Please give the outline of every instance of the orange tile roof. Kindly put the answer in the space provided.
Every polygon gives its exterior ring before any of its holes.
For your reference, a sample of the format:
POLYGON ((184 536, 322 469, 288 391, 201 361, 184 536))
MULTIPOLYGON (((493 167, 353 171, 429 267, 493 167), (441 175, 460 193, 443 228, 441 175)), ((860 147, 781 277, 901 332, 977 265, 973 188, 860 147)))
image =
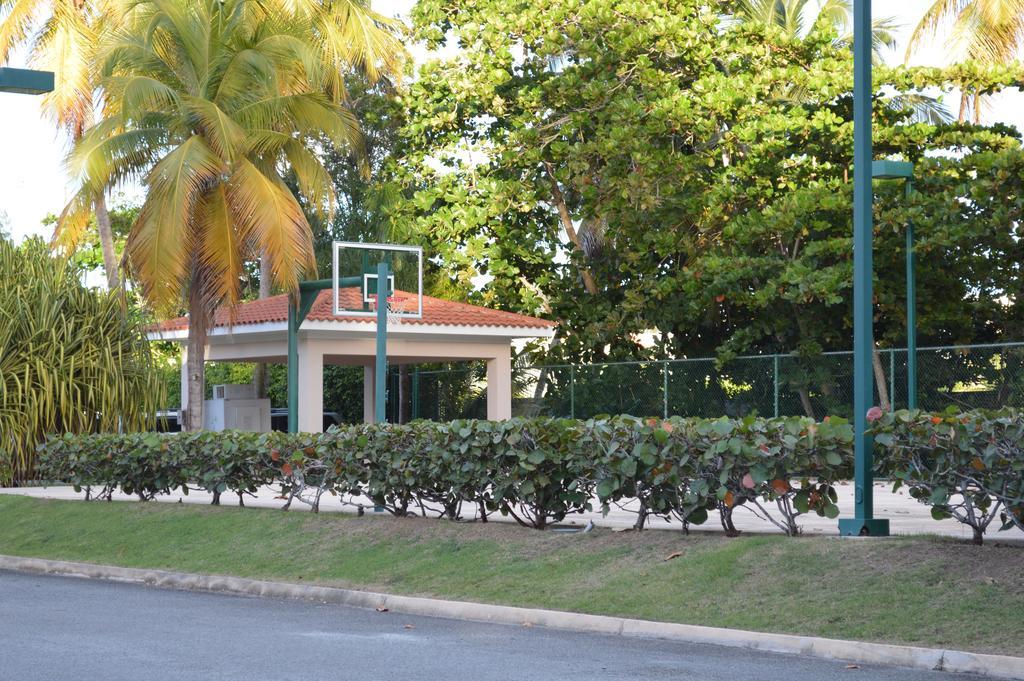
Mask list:
MULTIPOLYGON (((555 326, 554 322, 534 317, 436 298, 423 295, 423 319, 403 319, 403 324, 483 327, 511 327, 529 329, 549 329, 555 326)), ((242 325, 281 322, 287 321, 287 295, 283 294, 240 304, 231 309, 223 307, 217 310, 214 326, 242 325)), ((346 316, 334 316, 333 311, 333 290, 322 290, 308 313, 307 320, 324 321, 376 323, 373 317, 346 316)), ((154 331, 169 331, 184 330, 188 328, 188 318, 183 316, 161 322, 152 327, 154 331)), ((343 305, 352 308, 359 304, 360 289, 353 287, 339 290, 343 305)), ((396 291, 395 295, 399 300, 410 299, 409 306, 414 305, 414 296, 402 291, 396 291)))

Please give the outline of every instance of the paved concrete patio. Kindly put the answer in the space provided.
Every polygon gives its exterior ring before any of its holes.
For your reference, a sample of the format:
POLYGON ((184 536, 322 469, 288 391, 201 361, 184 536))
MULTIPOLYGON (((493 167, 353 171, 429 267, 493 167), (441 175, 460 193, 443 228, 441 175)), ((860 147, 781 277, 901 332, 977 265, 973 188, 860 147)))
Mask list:
MULTIPOLYGON (((931 518, 929 507, 914 500, 903 490, 893 493, 889 484, 875 483, 875 516, 889 518, 893 535, 930 534, 970 539, 971 535, 969 528, 953 520, 937 521, 931 518)), ((585 525, 590 519, 599 527, 626 528, 633 526, 636 517, 627 510, 613 508, 606 517, 600 511, 572 516, 566 519, 565 524, 585 525)), ((0 488, 0 493, 61 500, 84 500, 84 493, 76 493, 70 485, 45 487, 0 488)), ((367 498, 348 498, 344 501, 331 495, 324 495, 320 501, 320 511, 356 513, 358 504, 362 504, 369 512, 374 504, 367 498)), ((740 507, 735 512, 734 523, 743 532, 758 533, 779 533, 773 525, 757 518, 746 508, 740 507)), ((800 517, 799 521, 806 535, 837 535, 837 521, 809 514, 800 517)), ((245 506, 265 508, 281 508, 283 502, 277 489, 265 486, 254 497, 246 496, 245 506)), ((177 493, 159 496, 156 501, 177 503, 210 504, 211 494, 201 491, 190 491, 188 495, 177 493)), ((853 516, 853 483, 844 483, 838 488, 841 517, 853 516)), ((1024 541, 1024 533, 1014 529, 999 533, 997 521, 989 529, 990 539, 1024 541)), ((694 530, 722 531, 717 515, 713 512, 707 523, 694 530)), ((679 524, 652 519, 649 526, 653 529, 679 529, 679 524)), ((237 505, 237 495, 224 494, 221 502, 226 505, 237 505)), ((137 497, 116 492, 114 500, 138 502, 137 497)), ((297 511, 308 510, 309 506, 297 500, 292 503, 291 509, 297 511)), ((489 519, 510 522, 515 521, 495 514, 489 519)), ((465 513, 471 514, 472 508, 466 508, 465 513)))

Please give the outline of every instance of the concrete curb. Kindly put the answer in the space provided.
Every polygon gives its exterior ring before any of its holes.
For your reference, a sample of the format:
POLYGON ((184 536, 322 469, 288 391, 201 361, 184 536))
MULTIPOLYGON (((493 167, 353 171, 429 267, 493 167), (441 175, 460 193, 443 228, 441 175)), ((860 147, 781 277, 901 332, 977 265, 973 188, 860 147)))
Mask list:
POLYGON ((957 651, 850 641, 649 621, 557 611, 393 595, 337 588, 158 570, 130 568, 0 555, 0 570, 6 570, 133 583, 173 589, 316 601, 367 609, 384 608, 396 613, 503 624, 540 626, 563 630, 660 639, 734 647, 862 663, 962 673, 973 673, 1003 678, 1024 680, 1024 658, 957 651))

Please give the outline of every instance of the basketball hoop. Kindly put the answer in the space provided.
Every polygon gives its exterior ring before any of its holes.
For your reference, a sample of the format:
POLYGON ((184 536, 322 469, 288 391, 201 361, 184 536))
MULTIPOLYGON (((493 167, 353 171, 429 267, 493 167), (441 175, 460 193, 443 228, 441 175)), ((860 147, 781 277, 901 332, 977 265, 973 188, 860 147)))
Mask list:
MULTIPOLYGON (((395 296, 389 296, 387 299, 387 316, 388 326, 401 324, 410 301, 410 298, 399 298, 395 296)), ((376 312, 377 306, 377 297, 375 293, 368 296, 370 306, 372 311, 376 312)))

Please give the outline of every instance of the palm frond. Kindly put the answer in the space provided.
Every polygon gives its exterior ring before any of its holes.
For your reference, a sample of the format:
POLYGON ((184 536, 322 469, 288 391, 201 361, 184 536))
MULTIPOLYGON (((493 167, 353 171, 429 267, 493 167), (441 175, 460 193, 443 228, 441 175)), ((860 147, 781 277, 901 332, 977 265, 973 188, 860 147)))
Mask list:
POLYGON ((912 121, 935 124, 947 123, 955 119, 951 111, 940 101, 933 97, 917 93, 901 93, 885 98, 884 102, 893 109, 902 110, 910 109, 913 113, 912 121))
POLYGON ((236 165, 227 183, 227 194, 230 213, 244 240, 257 251, 266 254, 270 260, 274 281, 280 286, 290 291, 295 291, 304 274, 315 271, 312 238, 309 226, 301 207, 286 186, 279 179, 266 176, 252 162, 242 159, 236 165))
POLYGON ((144 295, 157 310, 170 310, 179 299, 188 276, 188 264, 195 240, 194 228, 195 209, 206 190, 218 181, 226 171, 225 165, 199 136, 194 136, 166 155, 152 170, 147 179, 149 193, 126 243, 124 259, 142 286, 144 295))
POLYGON ((312 208, 324 218, 329 219, 333 213, 335 197, 332 178, 320 160, 304 145, 297 140, 289 139, 283 147, 284 153, 293 172, 300 192, 309 202, 312 208))
POLYGON ((39 11, 43 0, 15 0, 11 2, 0 2, 0 12, 6 11, 6 16, 0 24, 0 63, 7 63, 12 51, 25 42, 29 35, 35 18, 39 11))
POLYGON ((208 289, 204 292, 208 305, 207 309, 212 314, 220 304, 234 305, 240 301, 241 287, 241 278, 244 273, 244 258, 254 255, 240 236, 229 211, 225 185, 219 184, 205 194, 196 208, 197 218, 196 240, 197 244, 196 266, 204 271, 199 278, 208 289))

